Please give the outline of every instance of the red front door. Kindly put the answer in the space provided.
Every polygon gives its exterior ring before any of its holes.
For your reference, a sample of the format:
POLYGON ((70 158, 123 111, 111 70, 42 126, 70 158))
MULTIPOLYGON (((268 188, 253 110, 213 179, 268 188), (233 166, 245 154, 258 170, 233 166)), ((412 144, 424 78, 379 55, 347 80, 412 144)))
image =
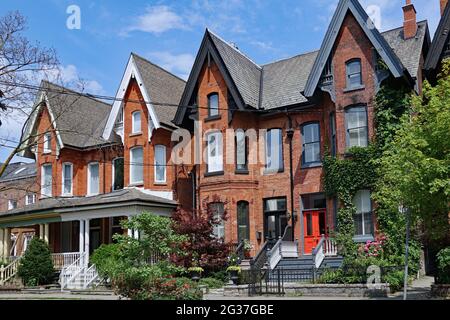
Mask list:
POLYGON ((304 211, 304 254, 311 254, 313 250, 317 245, 320 240, 322 235, 326 235, 327 231, 326 224, 326 210, 316 210, 312 211, 304 211))

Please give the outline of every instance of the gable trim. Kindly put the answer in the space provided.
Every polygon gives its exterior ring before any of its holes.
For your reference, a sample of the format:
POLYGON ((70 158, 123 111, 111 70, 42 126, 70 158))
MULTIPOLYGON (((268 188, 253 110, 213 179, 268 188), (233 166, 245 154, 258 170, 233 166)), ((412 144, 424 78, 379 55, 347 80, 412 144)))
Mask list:
MULTIPOLYGON (((121 82, 120 86, 117 92, 115 97, 115 101, 113 105, 110 113, 104 130, 102 135, 103 139, 108 140, 111 135, 115 125, 118 113, 123 105, 123 100, 132 78, 135 77, 139 87, 139 89, 144 99, 149 115, 150 119, 153 124, 153 128, 158 129, 161 125, 158 119, 155 111, 152 105, 151 100, 144 83, 138 68, 135 62, 132 53, 129 59, 123 76, 121 82)), ((149 132, 150 130, 150 121, 148 121, 149 132)), ((149 133, 149 138, 151 136, 149 133)))
POLYGON ((449 38, 450 30, 450 5, 447 5, 441 18, 438 26, 433 38, 433 40, 424 65, 424 69, 427 71, 431 71, 436 69, 440 60, 446 43, 449 38))
POLYGON ((198 80, 201 71, 206 61, 210 62, 210 58, 212 58, 218 67, 221 74, 225 81, 229 91, 236 103, 239 109, 245 109, 245 103, 221 57, 211 38, 208 30, 207 29, 195 61, 180 102, 180 106, 179 106, 174 119, 174 123, 178 126, 182 124, 189 106, 190 101, 198 80))
POLYGON ((314 94, 322 75, 323 70, 332 50, 347 13, 351 12, 364 32, 387 65, 394 77, 398 78, 403 76, 405 70, 398 58, 377 29, 370 26, 372 22, 365 11, 360 4, 358 0, 340 0, 337 8, 322 43, 321 48, 313 66, 304 91, 306 97, 312 97, 314 94))

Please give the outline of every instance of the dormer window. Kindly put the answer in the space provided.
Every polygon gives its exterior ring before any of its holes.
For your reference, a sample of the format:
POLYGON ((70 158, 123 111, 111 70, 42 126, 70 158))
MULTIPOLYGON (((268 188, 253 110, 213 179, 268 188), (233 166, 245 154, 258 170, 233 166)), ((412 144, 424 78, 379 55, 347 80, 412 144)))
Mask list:
POLYGON ((346 64, 346 73, 347 89, 357 89, 361 87, 363 85, 362 80, 362 76, 361 59, 351 59, 353 60, 349 60, 346 64))
POLYGON ((51 133, 45 133, 44 135, 43 152, 44 153, 51 153, 51 133))
POLYGON ((132 113, 132 134, 138 134, 142 132, 141 129, 141 113, 140 111, 136 111, 132 113))
POLYGON ((219 115, 219 96, 217 93, 213 93, 208 96, 208 116, 211 117, 218 117, 219 115))

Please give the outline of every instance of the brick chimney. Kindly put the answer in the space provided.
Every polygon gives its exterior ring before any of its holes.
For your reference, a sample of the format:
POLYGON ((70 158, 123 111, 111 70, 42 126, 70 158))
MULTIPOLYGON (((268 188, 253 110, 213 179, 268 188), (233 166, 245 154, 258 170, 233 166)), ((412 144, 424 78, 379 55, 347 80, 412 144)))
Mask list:
POLYGON ((449 0, 440 0, 440 8, 441 16, 442 16, 447 5, 448 1, 449 0))
POLYGON ((404 37, 405 39, 409 39, 415 37, 417 32, 417 28, 416 11, 414 6, 411 2, 411 0, 406 0, 406 4, 403 8, 404 16, 404 37))

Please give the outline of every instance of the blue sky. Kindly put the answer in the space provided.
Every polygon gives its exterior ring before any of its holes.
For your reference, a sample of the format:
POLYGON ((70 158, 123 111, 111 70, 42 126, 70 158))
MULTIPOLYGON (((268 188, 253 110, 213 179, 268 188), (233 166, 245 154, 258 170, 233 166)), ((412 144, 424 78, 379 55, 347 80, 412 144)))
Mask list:
MULTIPOLYGON (((182 77, 187 78, 206 27, 210 29, 229 42, 233 42, 254 61, 261 64, 318 49, 338 1, 334 0, 233 0, 151 1, 135 0, 131 1, 17 0, 2 0, 0 4, 0 16, 11 10, 18 10, 28 18, 28 29, 25 34, 30 40, 39 41, 42 45, 55 48, 62 64, 64 80, 71 81, 78 77, 84 79, 86 84, 85 91, 96 94, 115 95, 129 55, 132 51, 141 55, 182 77), (81 13, 81 29, 67 29, 66 21, 70 15, 65 12, 70 5, 78 5, 81 13)), ((380 10, 381 15, 380 24, 381 31, 401 26, 403 21, 402 6, 405 0, 359 0, 365 8, 372 12, 375 4, 380 10)), ((439 0, 413 0, 417 10, 418 20, 428 19, 432 35, 439 21, 439 0)), ((0 137, 16 135, 20 128, 20 123, 10 122, 0 128, 0 137)), ((2 147, 0 151, 0 161, 5 159, 9 150, 2 147)))

